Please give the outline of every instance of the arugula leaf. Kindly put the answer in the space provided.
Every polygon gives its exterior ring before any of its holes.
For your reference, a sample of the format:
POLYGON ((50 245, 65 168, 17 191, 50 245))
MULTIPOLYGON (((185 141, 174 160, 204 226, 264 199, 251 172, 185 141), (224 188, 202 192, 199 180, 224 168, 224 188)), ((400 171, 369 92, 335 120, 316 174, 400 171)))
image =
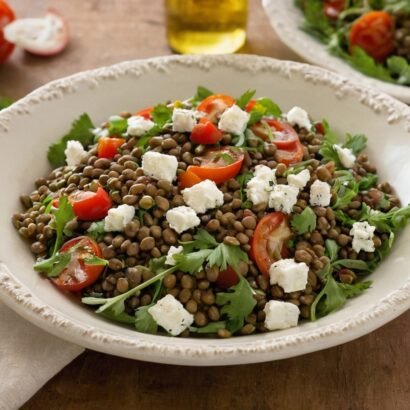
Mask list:
POLYGON ((99 242, 101 241, 105 233, 105 223, 103 219, 102 221, 92 222, 90 226, 87 230, 87 235, 96 241, 99 242))
POLYGON ((334 209, 342 208, 348 205, 354 197, 358 194, 359 190, 359 185, 354 178, 352 174, 348 171, 338 171, 337 176, 333 183, 332 190, 336 195, 337 198, 332 207, 334 209))
POLYGON ((354 284, 350 284, 338 283, 338 285, 343 291, 346 298, 351 298, 362 293, 371 286, 372 282, 370 281, 365 281, 363 282, 359 282, 354 284))
POLYGON ((240 280, 238 284, 230 288, 231 292, 221 293, 217 293, 216 298, 216 303, 223 308, 220 309, 222 315, 226 315, 228 319, 227 322, 227 327, 233 334, 244 326, 245 319, 253 310, 256 304, 256 301, 253 296, 253 292, 247 280, 240 276, 240 280))
POLYGON ((324 128, 324 134, 323 141, 319 150, 319 154, 323 157, 324 160, 329 162, 333 161, 339 169, 341 166, 340 160, 337 153, 333 147, 334 144, 337 144, 338 140, 337 136, 331 129, 327 121, 323 119, 322 123, 324 128))
POLYGON ((278 105, 271 99, 266 97, 263 97, 258 99, 250 112, 250 117, 248 121, 248 126, 252 125, 258 122, 265 116, 272 116, 278 119, 282 115, 282 111, 278 105))
POLYGON ((135 326, 136 330, 143 333, 156 334, 158 329, 158 325, 157 324, 151 315, 147 310, 154 305, 153 302, 152 304, 140 307, 136 310, 135 317, 135 326))
POLYGON ((151 114, 153 120, 156 125, 162 128, 163 126, 172 121, 172 115, 173 111, 172 108, 170 108, 163 104, 159 104, 154 107, 154 108, 151 114))
POLYGON ((244 110, 246 106, 255 94, 256 92, 256 90, 247 90, 246 92, 239 97, 236 101, 236 105, 237 105, 243 110, 244 110))
POLYGON ((65 165, 65 156, 64 152, 67 145, 67 141, 71 140, 75 140, 81 142, 85 147, 93 143, 94 139, 94 135, 91 131, 95 128, 88 114, 84 113, 77 119, 73 123, 69 133, 64 136, 57 142, 51 145, 48 150, 47 156, 48 160, 53 167, 57 167, 65 165))
POLYGON ((328 256, 331 262, 335 261, 338 255, 339 249, 339 247, 335 240, 330 239, 326 239, 325 242, 326 255, 328 256))
POLYGON ((56 232, 56 238, 52 254, 52 256, 56 255, 61 246, 63 242, 64 230, 65 227, 68 222, 75 218, 75 215, 72 206, 68 200, 67 196, 61 196, 59 199, 58 209, 53 210, 54 218, 54 224, 56 232))
POLYGON ((321 41, 326 42, 332 34, 334 30, 330 24, 328 18, 324 15, 323 4, 321 0, 306 0, 304 3, 304 11, 306 20, 302 28, 306 31, 313 35, 321 41))
POLYGON ((298 174, 302 171, 307 168, 307 166, 311 164, 315 160, 311 159, 309 160, 308 160, 300 162, 299 163, 288 168, 283 174, 284 177, 286 177, 293 174, 298 174))
POLYGON ((252 109, 250 113, 249 112, 250 116, 248 122, 248 126, 250 126, 260 121, 264 115, 265 114, 261 111, 256 110, 258 109, 252 109))
POLYGON ((343 225, 347 225, 349 226, 353 225, 357 221, 353 219, 348 215, 342 211, 340 210, 335 210, 334 212, 337 220, 339 220, 343 225))
POLYGON ((384 0, 385 5, 384 6, 384 10, 390 13, 395 14, 409 14, 410 12, 410 2, 407 0, 384 0))
POLYGON ((199 104, 199 102, 212 95, 214 95, 214 92, 202 86, 198 86, 197 89, 196 93, 192 100, 192 105, 195 106, 199 104))
POLYGON ((301 214, 294 214, 291 221, 291 225, 294 230, 300 235, 308 232, 312 232, 316 228, 316 224, 317 218, 315 213, 310 207, 306 207, 301 214))
POLYGON ((217 333, 219 329, 224 329, 226 326, 226 322, 222 321, 219 321, 215 322, 211 322, 206 325, 202 327, 190 327, 189 329, 191 333, 196 333, 200 334, 209 333, 217 333))
POLYGON ((101 312, 100 315, 108 319, 122 323, 129 324, 134 324, 135 322, 135 317, 132 316, 124 312, 120 312, 120 313, 114 311, 108 310, 101 312))
POLYGON ((127 131, 128 127, 128 120, 125 118, 118 116, 113 116, 109 121, 108 129, 110 134, 117 135, 121 135, 127 131))
POLYGON ((347 138, 344 144, 343 145, 344 148, 348 148, 349 149, 356 155, 365 149, 367 145, 367 138, 364 134, 359 134, 355 135, 347 134, 347 138))
POLYGON ((395 207, 385 213, 380 211, 375 211, 373 210, 364 203, 362 206, 360 221, 367 221, 371 225, 376 227, 377 231, 389 233, 390 232, 394 232, 406 226, 407 222, 410 218, 410 205, 403 208, 399 208, 395 207))
POLYGON ((341 259, 333 262, 333 266, 335 269, 339 269, 340 267, 344 267, 350 269, 354 269, 368 271, 369 269, 368 265, 365 261, 357 259, 358 260, 350 259, 341 259))
POLYGON ((11 98, 7 97, 0 97, 0 111, 10 106, 13 102, 13 100, 11 98))
POLYGON ((35 271, 45 273, 49 277, 57 277, 71 261, 71 254, 67 252, 68 253, 58 253, 47 259, 38 261, 35 263, 33 267, 35 271))
MULTIPOLYGON (((410 85, 410 66, 405 58, 398 56, 391 56, 387 61, 387 65, 389 70, 391 74, 396 80, 398 84, 410 85)), ((410 7, 410 2, 409 5, 410 7)))
POLYGON ((359 185, 359 191, 368 190, 372 187, 376 185, 378 181, 378 175, 370 173, 367 173, 366 175, 362 177, 358 183, 359 185))

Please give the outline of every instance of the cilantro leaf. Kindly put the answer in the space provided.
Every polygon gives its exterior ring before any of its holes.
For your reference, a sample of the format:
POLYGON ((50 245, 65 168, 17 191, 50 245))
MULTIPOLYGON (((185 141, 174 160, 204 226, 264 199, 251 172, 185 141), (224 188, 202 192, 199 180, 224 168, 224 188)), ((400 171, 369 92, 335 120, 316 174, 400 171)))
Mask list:
POLYGON ((105 259, 98 257, 95 255, 93 255, 93 256, 89 258, 85 258, 84 261, 85 265, 96 266, 106 266, 108 265, 108 261, 105 259))
POLYGON ((88 114, 84 113, 77 119, 73 123, 69 133, 64 136, 57 142, 51 145, 48 150, 47 156, 50 163, 53 167, 57 167, 65 165, 65 156, 64 152, 67 145, 67 141, 71 140, 75 140, 80 142, 85 146, 92 144, 94 140, 94 135, 91 130, 95 128, 88 114))
POLYGON ((365 149, 367 144, 367 138, 366 136, 362 134, 354 135, 347 134, 347 138, 345 143, 343 145, 344 148, 348 148, 349 149, 356 155, 365 149))
POLYGON ((53 250, 52 256, 56 255, 57 252, 60 248, 63 242, 64 230, 66 224, 70 221, 75 218, 75 215, 72 206, 68 200, 67 196, 61 196, 59 200, 58 208, 53 211, 54 215, 54 224, 56 232, 56 238, 53 250))
POLYGON ((109 120, 108 127, 109 133, 115 135, 121 135, 127 131, 128 127, 128 120, 125 118, 118 116, 114 116, 109 120))
POLYGON ((253 296, 253 292, 247 280, 240 276, 240 280, 238 284, 230 288, 230 292, 222 293, 217 293, 216 298, 216 303, 223 308, 220 309, 222 315, 226 315, 227 319, 227 328, 233 333, 239 330, 244 324, 245 319, 253 310, 256 304, 256 301, 253 296))
POLYGON ((210 256, 213 251, 210 249, 203 249, 197 251, 191 252, 186 254, 184 253, 175 254, 173 257, 179 270, 192 274, 196 273, 196 272, 200 271, 208 257, 210 256))
POLYGON ((135 327, 137 331, 145 333, 156 334, 158 329, 158 325, 157 324, 151 315, 147 310, 155 304, 151 304, 149 305, 143 306, 137 309, 135 315, 135 327))
POLYGON ((193 98, 192 101, 193 106, 195 106, 199 104, 199 102, 212 95, 214 95, 214 93, 210 90, 202 86, 198 86, 197 89, 196 93, 193 98))
POLYGON ((47 259, 38 261, 35 263, 33 267, 35 271, 45 273, 49 277, 57 277, 66 267, 70 263, 71 259, 71 253, 58 253, 53 256, 47 259))
POLYGON ((87 230, 87 235, 96 241, 99 242, 101 241, 105 233, 105 223, 103 219, 102 221, 92 222, 90 226, 87 230))
POLYGON ((13 100, 11 98, 7 97, 0 97, 0 111, 10 106, 13 102, 13 100))
POLYGON ((248 121, 248 126, 252 125, 261 120, 265 116, 272 116, 278 119, 282 115, 282 111, 278 105, 271 99, 266 97, 263 97, 258 99, 250 112, 250 117, 248 121))
POLYGON ((374 211, 365 204, 363 204, 361 214, 360 221, 367 221, 371 225, 375 226, 378 231, 387 233, 396 231, 406 226, 407 222, 410 218, 410 205, 403 208, 393 208, 386 213, 379 211, 374 211))
POLYGON ((213 251, 208 257, 207 259, 211 267, 218 266, 220 270, 226 270, 229 265, 238 273, 239 269, 239 265, 241 261, 248 262, 248 256, 239 246, 227 245, 221 242, 213 251))
POLYGON ((322 123, 324 128, 324 134, 323 141, 320 148, 319 153, 325 161, 333 161, 337 167, 341 167, 340 159, 337 153, 333 147, 334 144, 337 144, 338 140, 337 136, 331 129, 327 121, 323 119, 322 123))
POLYGON ((294 214, 291 221, 291 225, 294 230, 300 235, 308 232, 312 232, 316 227, 316 222, 317 218, 315 213, 310 207, 306 207, 301 214, 294 214))
POLYGON ((154 108, 151 114, 153 120, 156 125, 162 128, 163 126, 172 121, 172 114, 173 110, 165 105, 161 104, 157 104, 154 108))
POLYGON ((247 90, 246 92, 239 97, 236 101, 236 105, 237 105, 243 110, 244 110, 246 106, 255 94, 256 92, 256 90, 247 90))

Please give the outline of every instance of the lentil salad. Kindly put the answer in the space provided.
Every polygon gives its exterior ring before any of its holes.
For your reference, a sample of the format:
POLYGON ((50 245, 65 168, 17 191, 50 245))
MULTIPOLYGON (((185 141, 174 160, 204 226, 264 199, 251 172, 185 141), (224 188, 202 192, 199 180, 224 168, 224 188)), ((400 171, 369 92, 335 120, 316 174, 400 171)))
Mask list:
POLYGON ((295 106, 285 114, 271 98, 254 98, 255 91, 248 91, 236 99, 198 87, 196 95, 185 101, 175 101, 142 110, 133 115, 126 113, 112 117, 96 129, 86 113, 75 121, 70 132, 49 148, 48 159, 54 169, 48 176, 37 180, 35 191, 20 198, 25 210, 14 215, 12 221, 21 236, 31 242, 31 250, 37 259, 34 268, 62 290, 79 294, 84 304, 97 307, 96 313, 109 319, 133 326, 141 332, 188 336, 202 335, 224 337, 288 328, 297 325, 299 320, 315 320, 341 308, 347 299, 365 291, 372 284, 363 277, 373 271, 392 247, 396 232, 405 225, 410 215, 410 207, 401 208, 399 200, 388 182, 379 182, 376 169, 363 152, 367 141, 364 135, 349 135, 342 144, 326 121, 314 122, 305 110, 295 106))

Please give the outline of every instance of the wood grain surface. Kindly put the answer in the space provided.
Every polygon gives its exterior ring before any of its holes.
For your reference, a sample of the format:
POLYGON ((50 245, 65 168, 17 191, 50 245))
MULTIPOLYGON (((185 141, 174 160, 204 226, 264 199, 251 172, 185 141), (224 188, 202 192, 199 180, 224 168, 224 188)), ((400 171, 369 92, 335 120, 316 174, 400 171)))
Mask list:
MULTIPOLYGON (((362 338, 338 347, 292 359, 255 365, 217 368, 192 368, 162 365, 133 361, 88 351, 75 360, 41 389, 22 409, 65 409, 85 410, 104 409, 215 409, 249 409, 253 410, 282 409, 383 410, 387 409, 406 410, 410 408, 410 365, 410 311, 384 327, 362 338)), ((48 81, 83 70, 111 64, 125 60, 171 54, 165 39, 163 0, 68 0, 64 1, 20 0, 7 0, 20 16, 40 15, 49 7, 55 7, 68 19, 71 31, 70 45, 64 53, 51 59, 43 59, 16 52, 8 64, 0 66, 0 95, 7 95, 15 99, 19 98, 48 81)), ((264 14, 259 0, 250 0, 250 11, 247 44, 241 52, 270 56, 285 59, 298 59, 277 38, 264 14)))

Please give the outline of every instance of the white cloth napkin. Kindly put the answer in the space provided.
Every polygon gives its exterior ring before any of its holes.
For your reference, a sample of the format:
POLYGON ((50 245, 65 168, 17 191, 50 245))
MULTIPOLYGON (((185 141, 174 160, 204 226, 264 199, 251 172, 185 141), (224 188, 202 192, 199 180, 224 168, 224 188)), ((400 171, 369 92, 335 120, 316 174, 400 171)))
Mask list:
POLYGON ((0 302, 0 410, 13 410, 19 408, 51 378, 76 357, 83 352, 83 348, 66 342, 45 332, 26 321, 0 302))

